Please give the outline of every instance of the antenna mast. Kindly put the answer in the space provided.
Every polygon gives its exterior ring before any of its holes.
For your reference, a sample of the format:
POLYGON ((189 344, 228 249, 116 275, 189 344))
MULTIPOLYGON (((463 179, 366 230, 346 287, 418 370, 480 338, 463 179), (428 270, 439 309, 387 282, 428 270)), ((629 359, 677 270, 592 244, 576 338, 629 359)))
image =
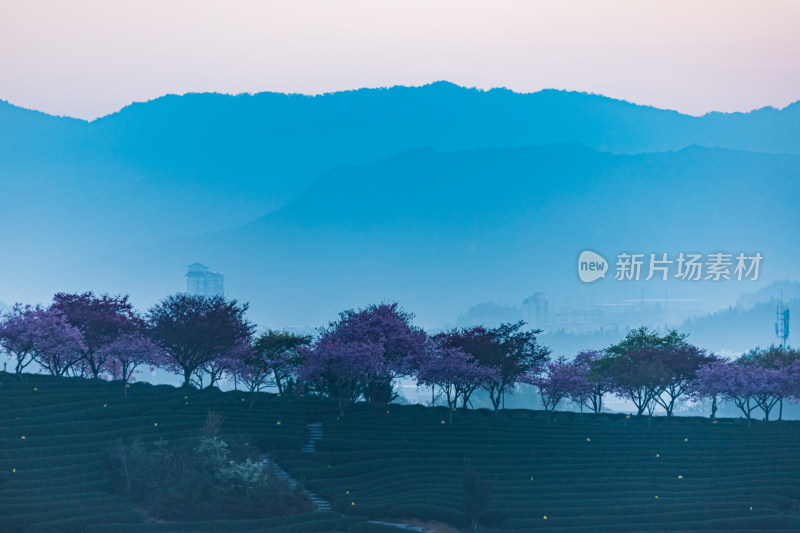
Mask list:
POLYGON ((781 290, 781 297, 780 302, 777 308, 777 319, 775 325, 775 329, 780 345, 785 348, 787 339, 789 335, 789 309, 784 307, 783 303, 782 292, 781 290))

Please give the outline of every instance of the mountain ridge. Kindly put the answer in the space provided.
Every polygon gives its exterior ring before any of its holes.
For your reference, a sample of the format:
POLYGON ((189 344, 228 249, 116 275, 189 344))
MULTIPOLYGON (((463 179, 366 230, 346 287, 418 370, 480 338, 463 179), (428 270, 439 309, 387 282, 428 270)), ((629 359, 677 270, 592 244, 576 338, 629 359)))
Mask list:
POLYGON ((400 84, 380 87, 365 87, 354 89, 313 93, 266 91, 235 93, 202 92, 190 91, 183 93, 168 93, 146 100, 130 102, 119 109, 91 119, 86 119, 69 115, 55 114, 40 110, 15 104, 7 100, 0 99, 0 106, 5 105, 18 109, 42 114, 53 118, 70 119, 90 124, 119 114, 131 108, 165 99, 198 96, 215 96, 235 98, 244 97, 260 97, 266 95, 312 98, 328 97, 339 94, 349 94, 367 91, 389 91, 393 89, 417 89, 435 86, 447 86, 482 93, 503 92, 522 96, 555 93, 593 97, 603 101, 610 101, 642 108, 675 113, 687 117, 701 118, 713 115, 746 115, 760 112, 783 111, 796 107, 800 107, 800 99, 781 107, 766 105, 745 111, 722 111, 710 110, 700 115, 685 113, 675 109, 660 107, 649 104, 636 102, 599 93, 585 91, 549 88, 526 92, 513 90, 506 87, 495 87, 484 89, 462 85, 446 80, 439 80, 419 85, 404 85, 400 84))

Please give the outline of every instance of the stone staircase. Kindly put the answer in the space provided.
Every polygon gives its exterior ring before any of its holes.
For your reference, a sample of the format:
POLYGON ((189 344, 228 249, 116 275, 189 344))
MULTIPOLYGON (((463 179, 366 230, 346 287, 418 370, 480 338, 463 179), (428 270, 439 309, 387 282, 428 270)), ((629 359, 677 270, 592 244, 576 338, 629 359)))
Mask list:
MULTIPOLYGON (((270 455, 265 453, 261 455, 261 460, 271 471, 275 476, 288 484, 293 490, 298 488, 298 482, 293 478, 279 465, 274 461, 270 455)), ((309 436, 309 441, 301 448, 301 452, 310 453, 314 453, 316 443, 323 438, 323 428, 321 422, 308 424, 309 436)), ((394 523, 378 521, 368 521, 374 524, 382 525, 419 533, 436 533, 420 527, 402 523, 394 523)), ((332 510, 331 504, 310 491, 303 489, 303 493, 316 507, 318 511, 328 511, 332 510)))
MULTIPOLYGON (((274 460, 269 454, 266 453, 261 455, 261 461, 271 472, 274 476, 283 481, 293 490, 298 489, 298 482, 292 477, 281 467, 274 460)), ((331 504, 310 491, 303 489, 302 492, 315 506, 318 511, 329 511, 332 509, 331 504)))
POLYGON ((323 436, 323 430, 321 421, 314 423, 308 424, 309 435, 310 437, 309 442, 304 445, 301 449, 301 453, 302 452, 310 453, 315 451, 315 446, 317 441, 321 440, 323 436))

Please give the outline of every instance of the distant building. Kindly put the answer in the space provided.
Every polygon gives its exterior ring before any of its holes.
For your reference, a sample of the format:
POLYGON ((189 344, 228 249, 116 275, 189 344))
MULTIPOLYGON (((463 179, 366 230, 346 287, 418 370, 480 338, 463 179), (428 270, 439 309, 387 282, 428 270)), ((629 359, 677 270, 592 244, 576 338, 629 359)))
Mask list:
POLYGON ((549 325, 549 303, 543 292, 537 292, 529 297, 524 299, 522 307, 523 315, 525 320, 532 329, 546 329, 549 325))
POLYGON ((199 263, 195 263, 188 266, 187 279, 187 293, 194 295, 199 295, 208 297, 217 296, 224 296, 224 278, 223 274, 210 271, 208 267, 199 263))

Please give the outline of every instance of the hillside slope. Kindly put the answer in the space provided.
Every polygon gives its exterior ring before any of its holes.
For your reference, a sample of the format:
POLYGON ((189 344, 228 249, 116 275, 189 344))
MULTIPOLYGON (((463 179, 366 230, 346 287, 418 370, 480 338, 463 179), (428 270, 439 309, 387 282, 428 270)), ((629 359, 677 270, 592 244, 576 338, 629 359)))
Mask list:
POLYGON ((394 529, 367 523, 366 519, 433 521, 465 530, 462 475, 472 469, 492 483, 491 496, 481 522, 484 532, 557 531, 564 533, 598 533, 604 531, 797 531, 800 526, 800 450, 796 445, 800 430, 798 422, 744 423, 724 418, 715 424, 700 418, 653 419, 651 428, 644 418, 557 412, 549 424, 543 411, 458 411, 449 425, 444 407, 353 405, 341 419, 331 402, 260 394, 252 411, 245 393, 186 390, 165 386, 134 384, 124 398, 119 383, 28 375, 24 384, 11 374, 0 373, 0 523, 7 532, 98 532, 261 531, 277 533, 325 531, 388 533, 394 529), (276 457, 284 468, 333 505, 334 511, 260 520, 233 520, 183 523, 149 521, 128 499, 113 492, 105 455, 115 441, 173 441, 196 435, 209 408, 225 414, 221 436, 248 435, 254 445, 276 457), (322 421, 323 433, 312 454, 298 451, 308 438, 306 423, 322 421))

